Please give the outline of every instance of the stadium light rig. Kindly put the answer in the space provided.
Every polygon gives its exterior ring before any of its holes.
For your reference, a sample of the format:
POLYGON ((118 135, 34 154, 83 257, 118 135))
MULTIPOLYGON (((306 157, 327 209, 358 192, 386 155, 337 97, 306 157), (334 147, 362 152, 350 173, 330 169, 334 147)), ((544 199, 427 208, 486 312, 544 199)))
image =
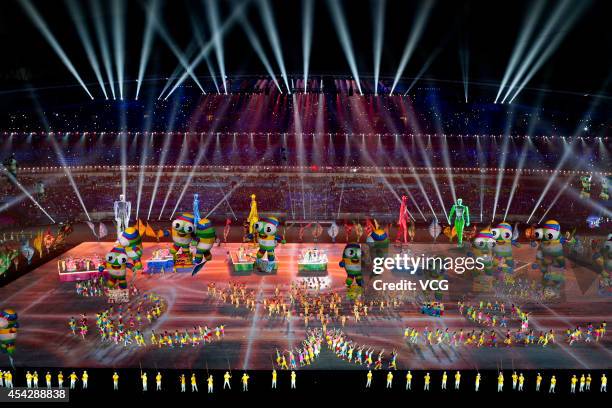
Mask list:
POLYGON ((20 0, 20 4, 34 24, 58 56, 69 71, 85 91, 92 101, 94 98, 71 61, 49 28, 44 20, 30 0, 20 0))

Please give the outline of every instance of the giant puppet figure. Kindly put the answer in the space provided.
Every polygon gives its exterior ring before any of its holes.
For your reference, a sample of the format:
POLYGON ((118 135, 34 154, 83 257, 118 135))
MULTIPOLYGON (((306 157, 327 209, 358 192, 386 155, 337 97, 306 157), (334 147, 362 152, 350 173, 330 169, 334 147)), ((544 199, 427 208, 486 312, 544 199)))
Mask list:
POLYGON ((116 224, 117 232, 117 238, 119 238, 124 230, 128 227, 131 214, 131 202, 125 200, 125 195, 121 194, 118 201, 114 201, 114 216, 116 224))
POLYGON ((279 225, 279 220, 275 217, 270 216, 260 218, 253 226, 254 232, 247 235, 247 239, 251 240, 256 238, 259 245, 259 249, 256 256, 256 263, 259 269, 264 270, 264 256, 267 252, 267 264, 265 267, 265 272, 270 273, 274 270, 276 265, 275 258, 275 249, 278 243, 284 244, 285 242, 284 238, 277 233, 279 225))
POLYGON ((12 357, 15 350, 15 343, 17 334, 17 330, 19 327, 17 313, 12 309, 6 309, 0 311, 0 351, 8 355, 12 366, 13 362, 12 357))
POLYGON ((546 289, 551 289, 554 293, 558 293, 565 280, 564 267, 565 269, 565 258, 563 249, 563 245, 568 242, 574 242, 573 238, 569 239, 561 235, 561 231, 560 224, 555 220, 548 220, 539 228, 535 230, 535 238, 539 243, 539 247, 536 253, 536 262, 531 267, 541 270, 544 285, 546 289))
POLYGON ((191 213, 181 213, 172 223, 172 227, 171 234, 173 242, 173 246, 170 248, 170 252, 176 262, 176 255, 180 250, 184 253, 189 253, 191 244, 195 239, 195 232, 194 215, 191 213))
POLYGON ((493 249, 494 259, 494 264, 497 268, 497 271, 501 273, 499 277, 505 280, 510 279, 514 271, 513 246, 519 246, 518 241, 518 228, 513 229, 509 223, 502 222, 495 228, 491 230, 496 243, 493 249))
POLYGON ((133 265, 134 276, 137 271, 142 269, 142 265, 141 258, 143 253, 142 246, 142 239, 138 230, 136 227, 127 227, 121 234, 118 240, 119 244, 124 247, 125 251, 128 256, 132 261, 133 265))
POLYGON ((409 215, 407 209, 407 201, 408 197, 406 195, 402 195, 401 200, 399 216, 398 223, 398 230, 396 238, 396 242, 400 243, 403 234, 403 243, 408 243, 408 227, 409 215))
POLYGON ((600 273, 600 280, 599 287, 600 293, 607 294, 612 292, 612 233, 608 235, 608 239, 602 245, 598 252, 593 255, 593 260, 600 273))
POLYGON ((205 218, 200 218, 197 223, 195 232, 196 242, 196 253, 194 259, 194 263, 195 265, 192 271, 192 276, 194 276, 206 263, 212 259, 211 249, 212 249, 216 240, 216 232, 211 221, 205 218))
POLYGON ((468 206, 462 204, 462 199, 458 198, 455 203, 452 207, 449 214, 449 224, 453 223, 453 215, 454 217, 454 227, 456 231, 458 242, 458 247, 463 247, 463 230, 464 226, 470 226, 469 210, 468 206))
POLYGON ((99 271, 102 273, 106 283, 107 288, 111 290, 120 289, 127 289, 127 280, 126 278, 128 265, 128 256, 124 248, 120 246, 118 246, 111 249, 111 251, 106 254, 105 260, 105 264, 99 266, 99 271))
POLYGON ((590 176, 581 176, 580 179, 582 188, 580 193, 580 197, 583 198, 589 198, 591 197, 592 175, 588 175, 590 176))

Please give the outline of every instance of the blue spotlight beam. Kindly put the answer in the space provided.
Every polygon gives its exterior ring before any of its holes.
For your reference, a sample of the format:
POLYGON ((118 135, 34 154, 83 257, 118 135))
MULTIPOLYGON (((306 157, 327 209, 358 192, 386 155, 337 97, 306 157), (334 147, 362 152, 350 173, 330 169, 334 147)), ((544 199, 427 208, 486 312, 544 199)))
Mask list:
POLYGON ((511 57, 505 72, 494 102, 497 103, 505 87, 525 50, 528 41, 537 25, 538 20, 546 3, 545 1, 536 1, 528 11, 519 37, 511 55, 511 57))
POLYGON ((532 145, 531 138, 529 137, 525 139, 519 158, 518 166, 516 170, 511 189, 510 193, 504 214, 503 221, 506 221, 507 216, 513 200, 522 172, 527 155, 528 149, 532 145))
POLYGON ((90 64, 106 100, 108 97, 102 76, 99 63, 92 42, 91 37, 84 22, 84 15, 79 3, 75 0, 66 0, 67 6, 72 20, 76 28, 90 64))
POLYGON ((272 48, 273 53, 281 72, 282 77, 289 94, 291 93, 288 81, 284 60, 282 53, 282 49, 280 40, 274 19, 272 8, 268 0, 259 0, 258 2, 260 14, 263 22, 265 30, 272 48))
POLYGON ((459 50, 460 62, 461 69, 463 82, 464 94, 465 102, 468 103, 468 96, 469 74, 469 52, 466 46, 465 48, 459 50))
POLYGON ((417 74, 413 79, 409 86, 404 94, 404 96, 408 95, 408 94, 414 86, 422 77, 431 65, 440 52, 441 52, 442 48, 437 48, 428 58, 423 65, 417 74))
POLYGON ((281 93, 283 92, 274 73, 271 65, 269 60, 266 55, 263 47, 261 43, 257 34, 248 21, 244 16, 240 16, 240 23, 251 45, 257 54, 260 59, 266 70, 281 93))
POLYGON ((307 92, 307 86, 309 70, 310 58, 312 41, 313 31, 314 0, 302 0, 302 28, 303 32, 302 37, 303 57, 304 85, 304 92, 307 92))
POLYGON ((146 22, 143 37, 143 41, 141 51, 140 58, 135 99, 138 100, 139 95, 147 65, 149 60, 152 48, 154 28, 154 24, 153 23, 159 11, 159 0, 152 0, 151 4, 147 11, 146 22))
POLYGON ((4 165, 0 165, 0 169, 5 176, 9 178, 9 180, 21 190, 23 194, 25 194, 49 219, 55 225, 55 221, 49 214, 31 194, 12 174, 8 171, 4 165))
POLYGON ((578 8, 573 8, 569 17, 563 21, 563 27, 559 28, 552 39, 548 41, 547 47, 536 61, 517 87, 513 95, 509 100, 511 104, 514 100, 536 73, 554 52, 557 49, 564 38, 569 32, 576 21, 586 9, 589 2, 587 1, 583 1, 578 8))
POLYGON ((435 3, 434 1, 425 1, 422 2, 418 12, 415 16, 410 34, 407 42, 403 51, 399 66, 397 71, 390 91, 390 95, 392 94, 396 87, 421 37, 428 19, 431 11, 435 3))
POLYGON ((90 4, 92 9, 93 19, 96 35, 100 49, 105 72, 107 77, 113 99, 116 99, 115 84, 115 80, 112 65, 112 60, 107 36, 106 25, 101 7, 99 2, 94 0, 90 0, 90 4))
POLYGON ((384 35, 384 21, 386 5, 386 0, 379 0, 377 1, 373 1, 374 6, 373 21, 373 40, 374 78, 374 94, 378 96, 378 86, 380 71, 380 67, 382 51, 382 46, 384 35))
POLYGON ((555 181, 558 175, 559 171, 567 160, 571 155, 574 143, 575 143, 575 137, 569 145, 564 141, 564 151, 562 156, 555 168, 552 177, 550 177, 527 220, 526 224, 528 224, 540 205, 546 195, 555 181))
MULTIPOLYGON (((183 53, 176 44, 167 30, 163 22, 158 18, 156 14, 151 14, 153 17, 152 22, 155 29, 165 43, 175 56, 188 75, 189 75, 199 88, 204 95, 206 93, 203 87, 193 71, 193 68, 189 66, 189 62, 183 53)), ((160 96, 161 99, 161 93, 160 96)))
POLYGON ((327 2, 334 24, 336 30, 344 53, 360 94, 363 95, 361 86, 351 38, 344 13, 340 1, 334 0, 328 0, 327 2))
POLYGON ((543 55, 547 55, 545 59, 557 48, 559 43, 580 14, 583 6, 577 11, 571 6, 575 3, 571 0, 564 0, 558 3, 552 14, 547 21, 544 27, 540 32, 534 44, 531 48, 509 86, 502 100, 502 104, 509 98, 510 94, 520 88, 519 81, 526 78, 525 74, 533 62, 543 49, 547 47, 543 55), (552 39, 549 37, 553 35, 552 39))
POLYGON ((90 98, 94 99, 88 88, 74 66, 57 40, 50 30, 46 23, 32 3, 28 0, 20 0, 21 5, 28 15, 29 17, 58 56, 69 71, 85 91, 90 98))
POLYGON ((493 207, 492 220, 491 222, 494 222, 502 184, 506 162, 508 154, 508 146, 510 139, 511 135, 510 135, 512 124, 514 117, 514 109, 511 109, 509 118, 507 121, 505 131, 503 136, 502 149, 501 154, 500 161, 498 165, 498 172, 496 182, 496 187, 493 207))
POLYGON ((125 23, 126 3, 121 0, 113 0, 112 4, 113 16, 112 26, 113 34, 114 56, 117 76, 119 91, 119 96, 120 100, 123 100, 124 79, 125 65, 125 23))
POLYGON ((208 41, 188 66, 188 69, 182 74, 168 93, 164 98, 165 100, 184 82, 188 75, 188 71, 194 69, 208 54, 217 36, 223 36, 233 25, 239 17, 243 13, 250 0, 246 0, 238 6, 234 8, 231 14, 220 27, 218 32, 213 32, 212 39, 208 41))
MULTIPOLYGON (((214 36, 213 41, 214 49, 222 81, 224 93, 228 94, 226 79, 226 75, 224 57, 223 41, 221 36, 214 36)), ((213 32, 218 32, 220 29, 220 18, 217 0, 208 0, 204 3, 206 4, 208 21, 213 32)))
MULTIPOLYGON (((203 48, 205 44, 204 34, 200 28, 201 24, 197 21, 194 13, 190 13, 190 20, 192 27, 192 31, 194 32, 197 44, 198 47, 203 48)), ((219 85, 217 79, 217 73, 207 54, 204 58, 208 70, 211 77, 216 90, 219 95, 220 92, 219 85)), ((185 56, 189 59, 189 57, 185 56)))

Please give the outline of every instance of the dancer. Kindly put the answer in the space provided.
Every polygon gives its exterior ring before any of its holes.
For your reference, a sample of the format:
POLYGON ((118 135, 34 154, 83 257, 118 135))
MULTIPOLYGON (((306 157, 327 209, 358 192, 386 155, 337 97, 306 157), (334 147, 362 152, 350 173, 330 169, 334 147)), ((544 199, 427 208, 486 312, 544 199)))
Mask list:
POLYGON ((231 379, 231 375, 227 370, 226 373, 224 375, 224 380, 223 389, 226 389, 226 387, 231 390, 230 379, 231 379))

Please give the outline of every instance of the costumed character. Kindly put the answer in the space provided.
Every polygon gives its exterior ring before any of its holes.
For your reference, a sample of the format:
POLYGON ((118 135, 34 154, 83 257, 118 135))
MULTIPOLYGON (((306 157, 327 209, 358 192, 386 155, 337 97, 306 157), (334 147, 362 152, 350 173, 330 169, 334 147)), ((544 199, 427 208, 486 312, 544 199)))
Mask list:
POLYGON ((470 226, 469 210, 468 206, 462 204, 462 199, 458 198, 455 204, 451 208, 449 215, 449 224, 453 223, 453 215, 454 217, 454 228, 456 232, 458 240, 458 247, 463 247, 463 230, 464 226, 470 226))
POLYGON ((192 272, 192 276, 198 273, 198 272, 206 263, 212 259, 211 249, 212 249, 216 240, 216 232, 211 221, 205 218, 203 218, 198 221, 196 228, 195 235, 197 241, 196 252, 194 259, 195 266, 192 272))
POLYGON ((580 193, 580 197, 583 198, 590 198, 591 196, 592 175, 588 175, 590 176, 581 176, 580 179, 582 188, 580 193))
POLYGON ((126 278, 128 265, 128 255, 123 247, 114 247, 106 255, 104 265, 100 265, 98 269, 103 274, 107 288, 112 290, 117 289, 127 289, 127 282, 126 278))
POLYGON ((275 254, 275 250, 277 243, 286 243, 283 237, 277 234, 277 232, 280 222, 276 217, 269 216, 271 217, 262 217, 254 224, 254 233, 247 236, 249 240, 256 238, 259 245, 259 249, 256 256, 256 263, 259 268, 263 270, 264 266, 263 256, 267 254, 267 264, 265 271, 269 273, 273 271, 276 267, 275 254))

